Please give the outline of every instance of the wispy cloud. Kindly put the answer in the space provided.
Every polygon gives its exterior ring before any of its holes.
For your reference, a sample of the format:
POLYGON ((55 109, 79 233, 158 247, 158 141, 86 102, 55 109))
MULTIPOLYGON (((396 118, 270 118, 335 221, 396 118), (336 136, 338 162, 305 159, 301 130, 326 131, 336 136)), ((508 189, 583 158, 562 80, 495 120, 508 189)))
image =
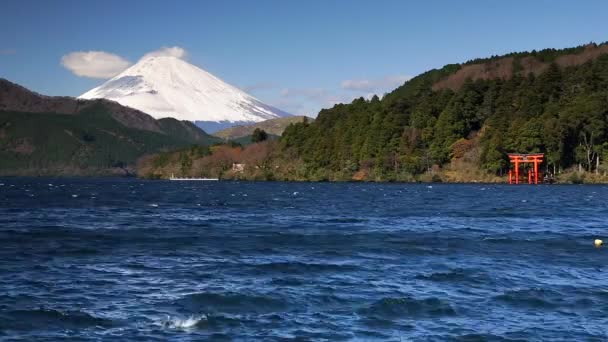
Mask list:
POLYGON ((268 102, 273 106, 294 115, 305 115, 310 116, 313 107, 311 107, 302 101, 295 101, 291 99, 280 98, 268 102))
MULTIPOLYGON (((71 71, 77 76, 93 78, 106 79, 114 77, 132 65, 128 60, 118 55, 104 51, 78 51, 66 54, 61 59, 61 64, 67 69, 71 71)), ((158 56, 170 56, 182 59, 186 59, 188 55, 187 51, 183 48, 176 46, 171 47, 163 47, 157 50, 145 54, 142 58, 158 56)))
POLYGON ((0 55, 13 55, 17 53, 17 50, 12 48, 6 48, 4 49, 0 49, 0 55))
POLYGON ((368 92, 379 92, 383 91, 390 90, 401 85, 408 80, 411 79, 411 76, 403 75, 392 75, 381 78, 373 79, 355 79, 345 80, 341 82, 341 88, 347 90, 361 92, 361 91, 368 92))
POLYGON ((142 59, 150 57, 161 56, 168 56, 175 57, 181 59, 187 59, 188 55, 188 52, 183 48, 176 46, 172 46, 174 47, 163 47, 157 50, 148 53, 143 56, 142 59))
POLYGON ((320 109, 332 107, 337 104, 351 102, 354 98, 352 94, 344 94, 337 90, 321 88, 282 88, 279 93, 279 99, 274 101, 272 105, 283 109, 293 114, 300 115, 305 115, 315 117, 320 109))
POLYGON ((72 52, 66 55, 61 58, 61 64, 77 76, 93 78, 106 79, 115 76, 130 66, 131 62, 117 55, 102 51, 80 51, 78 52, 72 52))
POLYGON ((281 90, 280 95, 282 98, 289 99, 302 99, 314 102, 320 105, 325 106, 332 106, 336 104, 346 102, 350 100, 351 96, 346 96, 343 94, 339 94, 334 91, 322 88, 285 88, 281 90))
POLYGON ((280 92, 281 97, 286 98, 300 97, 304 97, 311 100, 323 101, 329 96, 329 92, 322 88, 283 88, 280 92))
POLYGON ((369 100, 375 95, 380 95, 401 85, 412 77, 405 75, 391 75, 386 77, 371 79, 351 79, 342 81, 339 87, 333 88, 284 88, 279 91, 279 99, 272 103, 279 108, 283 108, 291 113, 311 116, 315 117, 320 110, 324 108, 329 108, 341 103, 351 103, 355 98, 363 97, 369 100))

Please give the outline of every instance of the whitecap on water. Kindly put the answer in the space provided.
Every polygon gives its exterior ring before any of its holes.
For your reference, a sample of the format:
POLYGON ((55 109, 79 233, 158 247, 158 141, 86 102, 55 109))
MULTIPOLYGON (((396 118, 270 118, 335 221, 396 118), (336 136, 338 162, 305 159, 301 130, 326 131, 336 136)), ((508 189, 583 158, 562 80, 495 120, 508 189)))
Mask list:
POLYGON ((207 315, 202 315, 200 316, 191 316, 187 318, 183 319, 168 316, 167 319, 161 322, 162 326, 173 329, 189 329, 194 327, 200 323, 207 320, 207 315))
POLYGON ((79 196, 75 194, 72 194, 73 199, 74 198, 77 198, 79 196))
POLYGON ((158 204, 153 203, 148 206, 154 207, 158 207, 158 204))

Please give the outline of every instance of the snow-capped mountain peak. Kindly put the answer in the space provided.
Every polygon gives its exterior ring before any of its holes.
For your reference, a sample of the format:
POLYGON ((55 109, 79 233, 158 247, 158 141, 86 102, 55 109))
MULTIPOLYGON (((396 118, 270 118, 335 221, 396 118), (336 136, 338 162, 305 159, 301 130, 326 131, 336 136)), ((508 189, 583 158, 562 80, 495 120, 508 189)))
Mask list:
POLYGON ((150 56, 144 58, 118 75, 98 87, 83 94, 79 97, 84 99, 105 98, 142 111, 151 115, 156 118, 171 117, 181 120, 186 120, 199 123, 205 128, 204 122, 218 123, 217 128, 239 124, 257 122, 289 115, 289 114, 263 103, 252 96, 205 71, 179 58, 171 56, 150 56))

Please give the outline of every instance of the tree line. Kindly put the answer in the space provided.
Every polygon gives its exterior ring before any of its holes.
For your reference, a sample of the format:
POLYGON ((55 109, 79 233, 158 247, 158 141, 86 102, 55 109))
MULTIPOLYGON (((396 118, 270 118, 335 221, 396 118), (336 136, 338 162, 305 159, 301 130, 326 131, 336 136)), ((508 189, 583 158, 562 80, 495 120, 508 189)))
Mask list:
MULTIPOLYGON (((546 153, 546 171, 558 173, 572 166, 592 172, 605 172, 608 168, 608 55, 602 55, 583 64, 563 68, 554 62, 557 56, 582 51, 580 47, 562 50, 551 49, 535 52, 514 54, 513 74, 507 78, 468 80, 457 90, 446 89, 432 90, 435 83, 460 69, 462 65, 448 65, 441 69, 429 71, 409 81, 381 99, 377 95, 369 99, 359 98, 348 104, 341 104, 321 111, 315 121, 294 124, 286 129, 281 139, 281 153, 285 159, 302 159, 310 178, 347 178, 359 171, 366 170, 383 179, 401 179, 406 175, 422 174, 434 168, 444 168, 467 149, 475 148, 480 152, 475 161, 476 167, 489 173, 500 175, 505 173, 509 165, 507 153, 546 153), (546 64, 542 72, 523 75, 517 64, 525 56, 535 57, 546 64)), ((490 62, 499 57, 477 61, 490 62)))

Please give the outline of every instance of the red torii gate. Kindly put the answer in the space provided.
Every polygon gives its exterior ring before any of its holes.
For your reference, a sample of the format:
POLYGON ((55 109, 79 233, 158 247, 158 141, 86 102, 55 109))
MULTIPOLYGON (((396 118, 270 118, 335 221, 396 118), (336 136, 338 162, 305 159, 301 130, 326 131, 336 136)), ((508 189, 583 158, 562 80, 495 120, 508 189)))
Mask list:
MULTIPOLYGON (((531 170, 528 170, 528 184, 538 184, 538 165, 543 162, 544 154, 542 153, 537 153, 535 154, 508 154, 511 164, 514 164, 515 177, 515 184, 519 184, 519 168, 520 164, 525 163, 533 163, 534 167, 533 176, 531 170)), ((509 184, 513 184, 513 170, 509 170, 509 184)))

